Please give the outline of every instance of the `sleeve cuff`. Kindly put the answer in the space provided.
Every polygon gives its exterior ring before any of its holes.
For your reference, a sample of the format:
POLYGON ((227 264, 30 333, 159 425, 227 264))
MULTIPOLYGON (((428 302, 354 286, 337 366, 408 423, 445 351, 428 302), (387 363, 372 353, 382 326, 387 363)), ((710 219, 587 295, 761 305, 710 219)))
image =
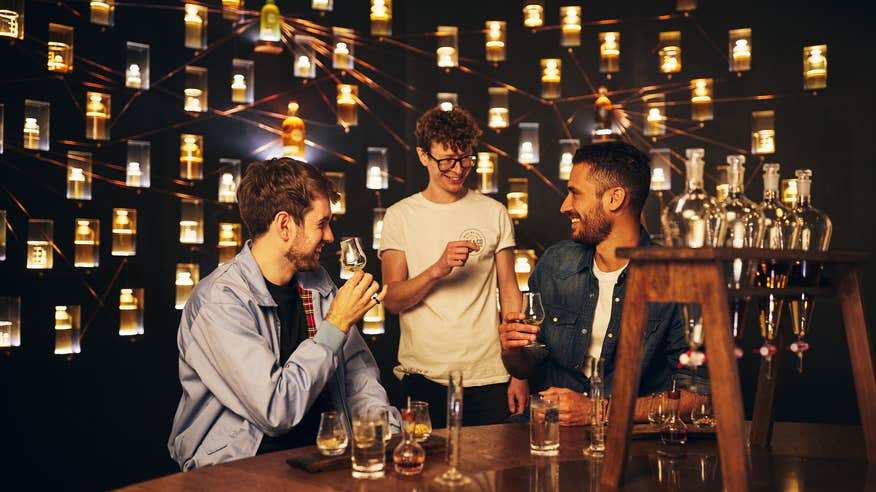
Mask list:
POLYGON ((314 338, 315 342, 325 346, 331 350, 336 355, 346 340, 346 334, 330 322, 323 320, 314 338))

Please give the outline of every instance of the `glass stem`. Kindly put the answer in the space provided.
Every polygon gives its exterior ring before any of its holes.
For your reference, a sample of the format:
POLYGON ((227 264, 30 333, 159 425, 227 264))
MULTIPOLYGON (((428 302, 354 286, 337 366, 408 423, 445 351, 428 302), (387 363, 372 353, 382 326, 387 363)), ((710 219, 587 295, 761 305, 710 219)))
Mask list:
POLYGON ((797 370, 799 374, 803 374, 803 353, 802 351, 797 353, 798 359, 797 370))

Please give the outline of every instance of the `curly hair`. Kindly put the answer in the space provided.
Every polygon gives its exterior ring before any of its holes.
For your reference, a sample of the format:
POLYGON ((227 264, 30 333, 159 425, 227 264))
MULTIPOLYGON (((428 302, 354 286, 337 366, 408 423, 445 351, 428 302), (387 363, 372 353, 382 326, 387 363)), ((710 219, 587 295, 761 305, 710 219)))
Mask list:
POLYGON ((449 111, 443 110, 439 107, 434 107, 422 115, 416 123, 415 135, 417 139, 417 146, 429 152, 433 143, 444 144, 455 152, 462 152, 474 146, 482 131, 475 120, 469 112, 456 105, 449 111))
POLYGON ((267 232, 276 214, 281 211, 287 211, 297 225, 302 225, 304 214, 311 208, 311 201, 319 197, 326 197, 331 203, 339 200, 339 195, 333 182, 313 165, 288 158, 275 158, 264 161, 249 163, 238 187, 237 194, 241 218, 251 237, 256 238, 267 232))

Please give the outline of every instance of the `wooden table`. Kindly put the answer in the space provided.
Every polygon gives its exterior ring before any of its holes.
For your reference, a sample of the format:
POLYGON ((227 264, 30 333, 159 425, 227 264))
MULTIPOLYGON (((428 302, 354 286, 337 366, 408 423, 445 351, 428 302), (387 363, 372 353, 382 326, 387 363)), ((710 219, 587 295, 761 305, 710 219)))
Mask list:
MULTIPOLYGON (((462 433, 462 469, 473 481, 471 486, 461 490, 493 491, 497 492, 569 490, 582 491, 609 490, 598 486, 601 463, 584 459, 581 451, 587 444, 586 430, 582 427, 561 428, 561 452, 557 458, 531 457, 528 447, 528 424, 505 424, 491 426, 465 427, 462 433)), ((868 465, 860 427, 817 424, 779 423, 775 425, 772 450, 768 451, 752 450, 752 485, 755 490, 814 490, 837 491, 876 490, 876 465, 868 465)), ((432 479, 446 470, 442 453, 428 455, 423 474, 415 478, 402 477, 394 473, 389 462, 386 477, 379 480, 353 480, 349 469, 312 474, 287 465, 286 458, 314 451, 313 447, 278 452, 167 476, 127 487, 127 491, 152 491, 293 490, 297 492, 334 490, 355 491, 389 491, 440 490, 432 486, 432 479)), ((658 456, 659 439, 637 439, 632 442, 621 491, 686 490, 721 490, 721 474, 716 441, 708 439, 691 440, 685 448, 685 457, 671 459, 658 456)))

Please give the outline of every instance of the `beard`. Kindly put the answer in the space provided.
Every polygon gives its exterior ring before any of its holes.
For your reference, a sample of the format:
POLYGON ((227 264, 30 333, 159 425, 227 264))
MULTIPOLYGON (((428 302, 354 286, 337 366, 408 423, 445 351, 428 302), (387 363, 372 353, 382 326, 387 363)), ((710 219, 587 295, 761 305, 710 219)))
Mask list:
POLYGON ((606 239, 610 233, 612 228, 612 223, 601 208, 596 207, 593 212, 579 222, 577 230, 573 230, 571 234, 571 239, 579 243, 592 246, 596 246, 606 239))
POLYGON ((300 245, 305 243, 305 239, 299 232, 295 238, 293 247, 285 254, 286 259, 295 267, 296 271, 310 271, 317 270, 320 266, 320 252, 324 243, 320 241, 309 251, 304 251, 294 246, 295 245, 300 245))

